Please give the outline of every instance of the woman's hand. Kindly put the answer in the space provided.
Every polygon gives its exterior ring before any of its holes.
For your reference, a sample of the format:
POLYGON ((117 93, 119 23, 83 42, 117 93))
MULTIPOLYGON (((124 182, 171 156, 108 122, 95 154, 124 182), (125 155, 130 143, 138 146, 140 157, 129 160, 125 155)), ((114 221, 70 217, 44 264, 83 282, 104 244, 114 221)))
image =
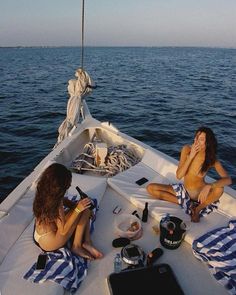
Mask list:
POLYGON ((201 204, 205 202, 207 198, 207 197, 209 194, 211 189, 211 185, 207 184, 203 187, 203 188, 199 194, 198 199, 198 200, 201 204))
POLYGON ((193 144, 192 144, 190 153, 189 155, 190 159, 193 159, 200 150, 200 146, 197 140, 195 139, 193 144))
POLYGON ((89 208, 91 204, 91 199, 89 198, 86 198, 79 200, 76 206, 76 208, 78 208, 81 212, 84 211, 84 210, 89 208))

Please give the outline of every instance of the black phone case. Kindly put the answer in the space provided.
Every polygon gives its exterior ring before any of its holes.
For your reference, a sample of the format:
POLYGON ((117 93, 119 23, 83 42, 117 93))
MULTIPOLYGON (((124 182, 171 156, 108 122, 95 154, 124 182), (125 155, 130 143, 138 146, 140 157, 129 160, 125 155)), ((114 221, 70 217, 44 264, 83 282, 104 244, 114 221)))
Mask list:
POLYGON ((178 295, 185 295, 175 276, 169 264, 161 264, 150 267, 144 267, 121 271, 120 273, 112 273, 107 277, 107 281, 109 289, 111 295, 128 295, 132 294, 139 295, 146 295, 144 294, 153 295, 165 295, 169 294, 178 295))
POLYGON ((140 186, 149 181, 148 180, 148 179, 144 177, 141 178, 134 183, 138 184, 140 186))
POLYGON ((47 254, 39 254, 36 265, 36 269, 38 270, 42 270, 45 269, 47 260, 47 254))

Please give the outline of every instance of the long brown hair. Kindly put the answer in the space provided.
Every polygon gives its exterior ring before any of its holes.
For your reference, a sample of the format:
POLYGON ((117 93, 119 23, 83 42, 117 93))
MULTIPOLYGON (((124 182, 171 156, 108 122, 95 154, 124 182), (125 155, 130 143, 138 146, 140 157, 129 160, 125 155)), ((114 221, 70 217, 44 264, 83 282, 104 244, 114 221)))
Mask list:
POLYGON ((198 128, 195 133, 195 137, 198 133, 205 133, 206 137, 205 147, 206 145, 205 154, 205 159, 201 168, 201 173, 207 172, 210 167, 216 162, 217 156, 217 144, 218 146, 217 140, 214 133, 213 132, 210 128, 202 126, 203 127, 198 128))
POLYGON ((63 165, 57 163, 53 163, 48 167, 45 170, 42 174, 37 185, 35 198, 33 205, 33 211, 35 216, 39 222, 48 223, 55 220, 59 217, 59 207, 66 191, 70 187, 71 183, 72 175, 70 171, 63 165))

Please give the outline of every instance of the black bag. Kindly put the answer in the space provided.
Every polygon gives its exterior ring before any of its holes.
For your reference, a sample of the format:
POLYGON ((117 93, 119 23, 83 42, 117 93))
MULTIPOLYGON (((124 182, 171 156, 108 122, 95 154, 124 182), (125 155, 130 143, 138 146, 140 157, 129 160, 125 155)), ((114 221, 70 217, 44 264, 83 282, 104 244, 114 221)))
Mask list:
POLYGON ((176 295, 183 295, 184 293, 181 288, 171 268, 168 264, 161 264, 150 267, 146 267, 124 270, 119 273, 112 273, 107 277, 107 281, 110 292, 111 295, 161 295, 167 295, 171 294, 176 295))

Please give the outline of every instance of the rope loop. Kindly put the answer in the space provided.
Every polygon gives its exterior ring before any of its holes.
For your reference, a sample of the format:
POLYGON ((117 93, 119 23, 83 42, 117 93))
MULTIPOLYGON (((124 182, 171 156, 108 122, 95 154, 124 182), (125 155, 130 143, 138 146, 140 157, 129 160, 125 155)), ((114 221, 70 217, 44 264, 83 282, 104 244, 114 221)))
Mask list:
POLYGON ((126 170, 140 162, 140 158, 136 155, 137 154, 125 145, 111 146, 108 148, 108 152, 105 161, 105 166, 101 167, 96 164, 96 145, 92 142, 88 142, 84 147, 82 153, 73 160, 71 167, 72 170, 81 173, 86 170, 93 171, 97 173, 100 173, 109 177, 113 176, 122 171, 126 170))

